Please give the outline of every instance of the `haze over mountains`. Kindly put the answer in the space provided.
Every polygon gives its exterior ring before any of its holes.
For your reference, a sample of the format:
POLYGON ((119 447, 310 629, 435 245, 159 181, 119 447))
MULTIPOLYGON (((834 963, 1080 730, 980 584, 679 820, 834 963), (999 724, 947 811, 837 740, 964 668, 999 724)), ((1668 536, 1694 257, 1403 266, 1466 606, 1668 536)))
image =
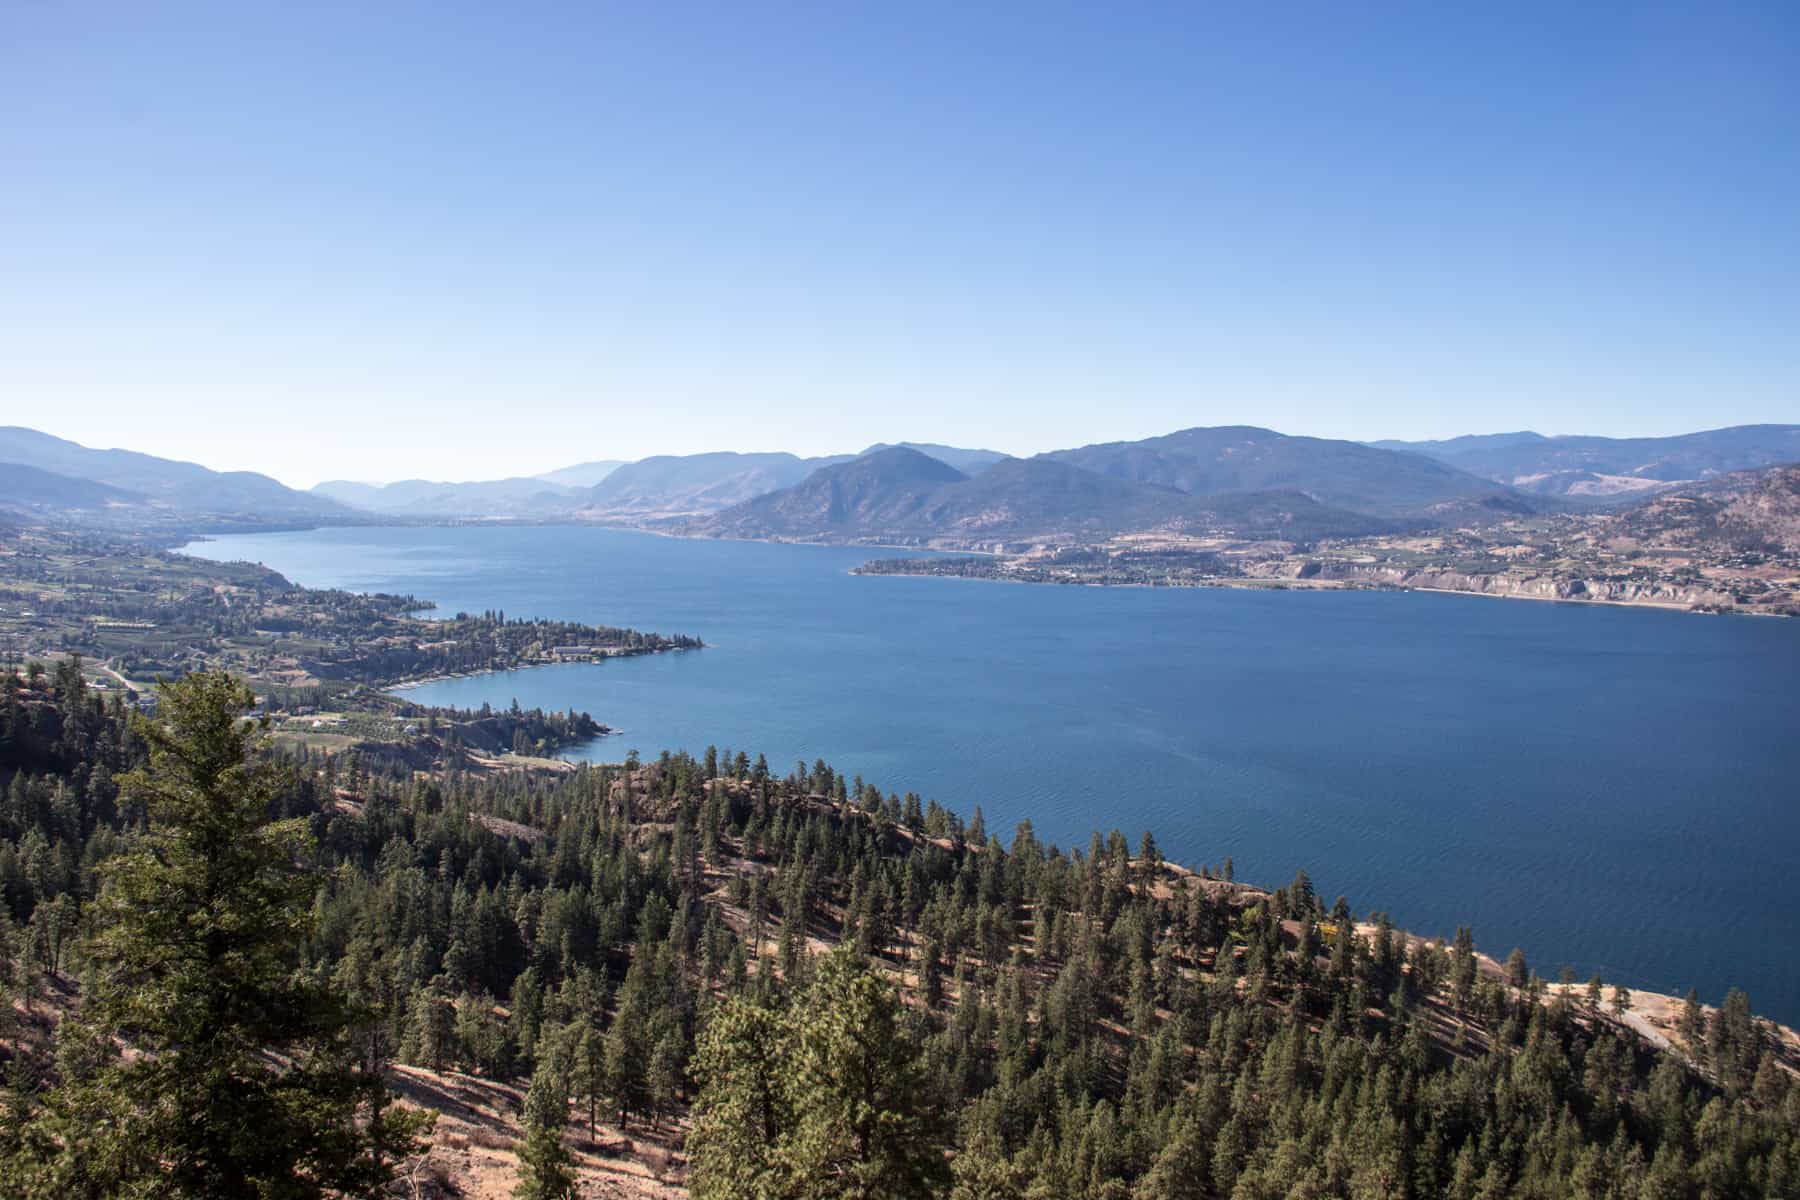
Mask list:
POLYGON ((1421 456, 1406 455, 1347 441, 1283 435, 1251 426, 1190 429, 1134 442, 1105 443, 1051 453, 1049 457, 1111 477, 1163 485, 1195 496, 1246 492, 1299 491, 1322 504, 1387 516, 1420 516, 1473 505, 1498 506, 1517 511, 1530 506, 1503 485, 1421 456))
POLYGON ((678 525, 682 532, 761 539, 885 541, 889 542, 1059 540, 1093 540, 1133 531, 1159 530, 1189 533, 1228 531, 1248 535, 1301 538, 1373 532, 1392 527, 1383 518, 1329 507, 1296 490, 1281 492, 1232 491, 1201 497, 1164 485, 1098 473, 1049 457, 1003 459, 973 477, 923 453, 903 447, 893 447, 819 470, 797 485, 744 502, 715 515, 678 525))
POLYGON ((330 480, 311 489, 313 495, 323 496, 350 507, 372 513, 419 519, 469 517, 530 516, 561 508, 583 489, 553 483, 535 476, 458 484, 410 479, 382 485, 330 480))
POLYGON ((357 520, 357 513, 329 497, 290 489, 268 476, 252 472, 218 472, 199 465, 120 449, 93 449, 25 427, 0 427, 0 505, 12 507, 65 507, 106 512, 122 520, 138 517, 150 522, 176 515, 251 516, 268 522, 357 520), (56 490, 66 499, 46 500, 56 490))
POLYGON ((459 483, 407 480, 383 485, 331 480, 303 493, 255 472, 224 472, 124 450, 97 450, 21 427, 0 429, 0 508, 102 524, 351 523, 374 520, 575 520, 617 522, 704 536, 968 544, 1027 540, 1080 541, 1141 531, 1303 540, 1452 525, 1574 506, 1628 503, 1744 469, 1800 460, 1800 426, 1763 424, 1663 438, 1546 437, 1533 433, 1474 436, 1439 442, 1358 442, 1287 435, 1249 426, 1195 428, 1136 441, 1092 444, 1026 458, 932 443, 875 444, 861 453, 806 458, 782 452, 661 455, 627 463, 599 459, 529 477, 459 483))
POLYGON ((1748 425, 1659 438, 1549 437, 1533 432, 1467 436, 1443 441, 1383 441, 1370 444, 1378 448, 1416 452, 1450 465, 1537 494, 1600 503, 1623 495, 1653 492, 1669 485, 1707 479, 1725 473, 1800 460, 1800 425, 1748 425))

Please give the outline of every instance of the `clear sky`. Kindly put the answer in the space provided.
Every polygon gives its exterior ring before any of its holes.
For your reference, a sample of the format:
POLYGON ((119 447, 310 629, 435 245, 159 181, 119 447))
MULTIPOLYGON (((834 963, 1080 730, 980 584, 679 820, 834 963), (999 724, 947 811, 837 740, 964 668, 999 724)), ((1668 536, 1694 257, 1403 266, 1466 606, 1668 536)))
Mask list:
POLYGON ((309 483, 325 478, 487 478, 593 459, 722 448, 835 452, 906 437, 1024 452, 1228 422, 1357 439, 1502 430, 1649 434, 1800 417, 1800 5, 1424 4, 720 4, 82 3, 0 0, 0 422, 309 483))

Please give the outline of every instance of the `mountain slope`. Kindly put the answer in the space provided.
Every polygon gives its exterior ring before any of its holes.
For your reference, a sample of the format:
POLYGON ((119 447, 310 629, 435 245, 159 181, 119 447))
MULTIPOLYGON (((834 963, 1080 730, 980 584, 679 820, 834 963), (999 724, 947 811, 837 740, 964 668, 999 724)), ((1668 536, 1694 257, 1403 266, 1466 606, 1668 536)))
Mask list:
POLYGON ((814 541, 835 536, 879 536, 882 532, 918 530, 927 526, 919 511, 946 485, 967 480, 963 473, 933 457, 905 447, 891 447, 842 463, 820 468, 793 486, 750 499, 717 515, 710 526, 719 535, 749 537, 770 536, 814 541))
POLYGON ((621 460, 594 460, 539 474, 534 477, 545 482, 572 488, 592 488, 625 463, 621 460))
POLYGON ((862 452, 862 457, 897 446, 917 451, 947 464, 966 474, 973 475, 1010 456, 1000 452, 984 449, 958 447, 933 443, 902 442, 893 444, 879 443, 871 445, 862 452))
POLYGON ((681 456, 655 456, 619 467, 593 488, 572 498, 573 505, 593 515, 691 514, 713 512, 796 483, 829 460, 806 460, 785 452, 769 453, 716 452, 681 456))
POLYGON ((1487 506, 1522 508, 1525 502, 1487 480, 1420 455, 1393 452, 1348 441, 1289 436, 1253 426, 1192 428, 1141 441, 1106 443, 1059 451, 1043 456, 1114 478, 1166 486, 1196 496, 1243 492, 1298 491, 1322 504, 1385 517, 1445 517, 1487 506))
POLYGON ((1659 546, 1800 554, 1800 463, 1728 474, 1696 486, 1684 487, 1648 499, 1619 515, 1617 525, 1630 537, 1659 546))
POLYGON ((963 536, 1056 536, 1066 538, 1104 536, 1123 531, 1163 527, 1190 513, 1189 499, 1173 491, 1105 477, 1064 463, 1041 459, 1006 459, 958 487, 941 492, 924 514, 937 530, 963 536))
POLYGON ((290 489, 270 477, 252 472, 215 472, 199 465, 118 449, 96 450, 28 428, 0 426, 0 461, 24 463, 44 471, 103 484, 141 495, 176 509, 194 513, 236 514, 285 519, 324 519, 349 517, 350 511, 334 500, 290 489))
POLYGON ((1100 540, 1123 533, 1158 531, 1176 534, 1211 534, 1306 539, 1386 530, 1391 522, 1328 508, 1299 493, 1234 493, 1199 499, 1169 488, 1108 477, 1048 458, 1004 459, 977 475, 967 476, 931 457, 904 447, 894 447, 820 470, 801 483, 684 525, 685 531, 716 536, 817 541, 854 540, 967 545, 993 541, 1072 542, 1100 540))
POLYGON ((353 507, 378 514, 409 517, 548 516, 565 510, 580 489, 552 484, 534 476, 499 480, 458 483, 410 480, 381 485, 332 480, 315 486, 311 492, 353 507))
POLYGON ((22 463, 0 462, 0 507, 94 509, 113 504, 140 504, 144 499, 141 495, 94 481, 57 474, 22 463))
POLYGON ((1413 452, 1532 493, 1593 501, 1657 490, 1669 484, 1710 478, 1717 475, 1800 460, 1800 425, 1764 424, 1731 427, 1661 438, 1550 437, 1528 432, 1464 437, 1436 442, 1380 442, 1375 446, 1413 452))

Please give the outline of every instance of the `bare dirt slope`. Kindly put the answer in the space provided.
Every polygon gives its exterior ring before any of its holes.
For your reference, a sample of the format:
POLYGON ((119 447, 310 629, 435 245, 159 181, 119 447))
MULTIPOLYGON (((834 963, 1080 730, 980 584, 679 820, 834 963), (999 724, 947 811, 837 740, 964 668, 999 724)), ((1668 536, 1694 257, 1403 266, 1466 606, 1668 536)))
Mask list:
MULTIPOLYGON (((516 1149, 525 1135, 519 1121, 524 1099, 523 1082, 504 1083, 452 1071, 432 1071, 398 1064, 389 1073, 390 1083, 404 1104, 437 1112, 437 1122, 428 1153, 403 1164, 401 1193, 423 1199, 454 1196, 483 1200, 506 1200, 520 1179, 516 1149)), ((625 1130, 601 1121, 590 1138, 584 1115, 572 1112, 564 1140, 575 1159, 581 1197, 614 1200, 657 1200, 685 1196, 686 1159, 674 1147, 680 1144, 682 1129, 666 1127, 658 1132, 636 1124, 625 1130)))

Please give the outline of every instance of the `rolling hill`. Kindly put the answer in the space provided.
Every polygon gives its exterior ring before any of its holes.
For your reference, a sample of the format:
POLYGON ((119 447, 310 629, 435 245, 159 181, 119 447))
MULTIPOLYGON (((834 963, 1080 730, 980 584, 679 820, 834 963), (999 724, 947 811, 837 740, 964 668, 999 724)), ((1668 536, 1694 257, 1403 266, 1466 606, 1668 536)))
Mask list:
POLYGON ((1717 550, 1800 554, 1800 463, 1726 474, 1698 485, 1681 487, 1647 499, 1618 515, 1619 530, 1632 538, 1653 545, 1680 549, 1709 548, 1717 550))
POLYGON ((626 464, 621 460, 594 460, 538 474, 535 478, 550 483, 572 488, 589 488, 595 486, 617 469, 626 464))
POLYGON ((268 520, 329 520, 353 517, 351 511, 333 499, 291 489, 265 475, 252 472, 217 472, 196 464, 119 449, 93 449, 25 427, 0 427, 0 462, 20 463, 53 474, 96 483, 140 495, 148 502, 185 513, 244 516, 268 520))
POLYGON ((709 513, 797 483, 818 467, 843 459, 809 460, 784 452, 768 453, 715 452, 681 456, 657 455, 620 467, 594 487, 572 498, 572 505, 590 515, 668 515, 709 513))
POLYGON ((975 474, 1010 456, 1000 452, 984 449, 965 448, 933 443, 902 442, 898 443, 875 443, 861 452, 865 456, 897 446, 917 451, 949 465, 966 474, 975 474))
POLYGON ((1613 438, 1586 436, 1547 437, 1531 431, 1418 442, 1389 441, 1370 443, 1375 447, 1418 454, 1537 495, 1565 497, 1577 502, 1600 503, 1732 472, 1800 461, 1800 425, 1763 424, 1731 427, 1667 437, 1613 438))
POLYGON ((458 483, 409 480, 379 485, 332 480, 315 486, 311 492, 368 512, 410 518, 509 516, 550 516, 566 509, 581 489, 553 484, 535 476, 489 481, 458 483))
POLYGON ((721 536, 821 540, 842 537, 864 537, 925 529, 930 523, 919 511, 943 486, 967 480, 967 476, 947 464, 912 449, 895 446, 815 470, 797 484, 741 502, 702 523, 705 531, 721 536))
POLYGON ((1427 518, 1438 522, 1487 510, 1528 511, 1532 503, 1487 479, 1427 458, 1340 440, 1290 436, 1254 426, 1193 428, 1139 441, 1106 443, 1048 453, 1045 457, 1117 479, 1164 486, 1195 496, 1276 491, 1299 492, 1323 505, 1386 518, 1427 518))
POLYGON ((1379 532, 1393 527, 1390 521, 1327 507, 1298 492, 1229 493, 1201 499, 1167 487, 1108 477, 1051 458, 1005 459, 971 477, 934 458, 906 447, 889 447, 849 462, 821 468, 799 484, 680 526, 681 531, 705 535, 779 540, 894 542, 968 545, 1005 541, 1093 541, 1131 532, 1216 533, 1309 539, 1328 535, 1379 532))
POLYGON ((689 455, 660 455, 623 465, 571 503, 582 515, 593 517, 690 517, 720 512, 747 501, 797 485, 819 469, 845 464, 897 447, 921 454, 964 473, 976 473, 1005 457, 997 452, 924 443, 905 443, 895 446, 878 443, 859 455, 834 455, 805 458, 784 452, 764 453, 713 452, 689 455))
POLYGON ((113 505, 143 504, 142 495, 105 484, 50 472, 22 463, 0 462, 0 507, 16 509, 95 509, 113 505))

